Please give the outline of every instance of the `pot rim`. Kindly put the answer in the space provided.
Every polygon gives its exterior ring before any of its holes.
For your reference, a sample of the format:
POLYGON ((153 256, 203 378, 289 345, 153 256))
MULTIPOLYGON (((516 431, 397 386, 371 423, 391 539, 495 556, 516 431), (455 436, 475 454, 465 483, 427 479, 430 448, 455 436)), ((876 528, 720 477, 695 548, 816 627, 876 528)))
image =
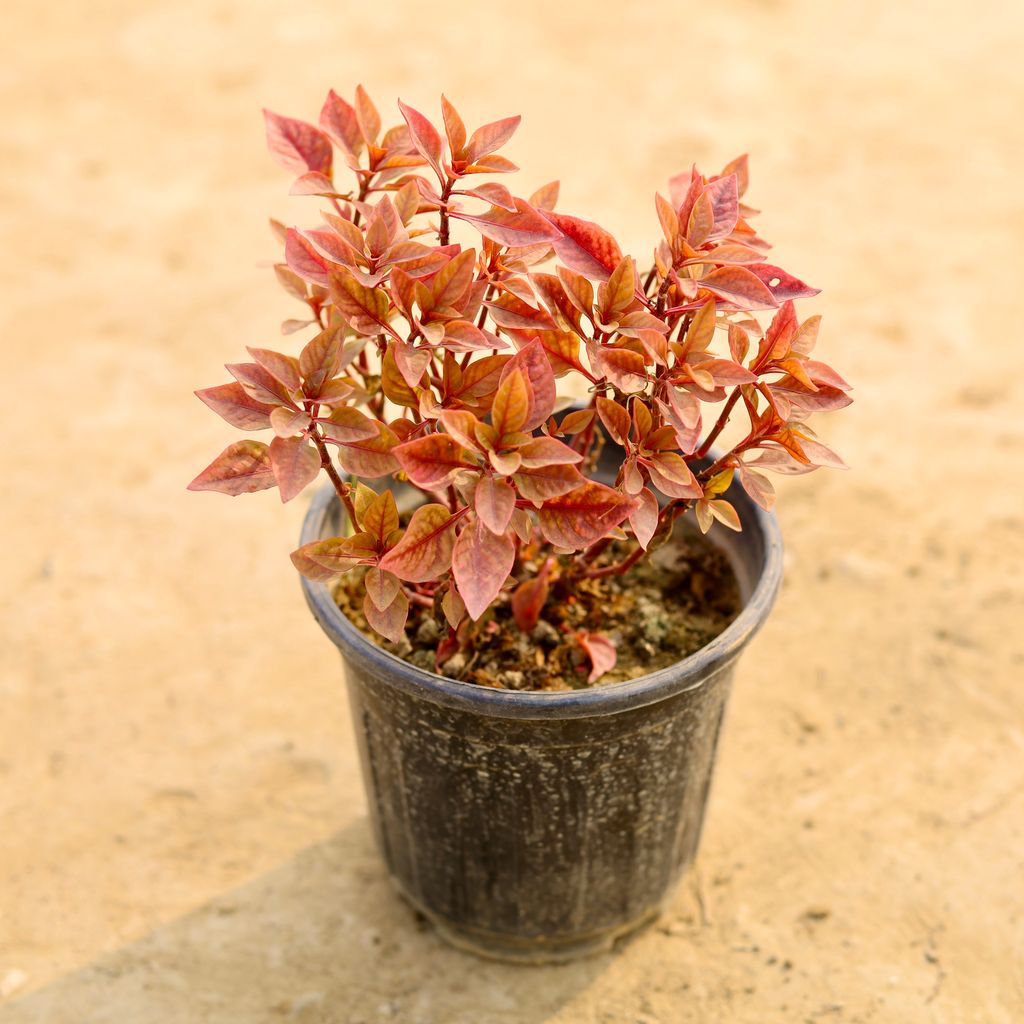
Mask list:
MULTIPOLYGON (((606 715, 655 703, 673 695, 694 688, 735 659, 765 621, 777 595, 782 579, 782 536, 776 516, 759 508, 741 491, 733 499, 744 526, 735 543, 750 542, 750 534, 759 534, 763 549, 753 588, 737 617, 709 644, 673 665, 635 679, 568 691, 509 691, 452 679, 417 667, 371 642, 346 618, 333 599, 326 584, 300 577, 306 601, 320 626, 345 657, 359 664, 359 668, 384 684, 434 703, 495 717, 538 719, 565 719, 606 715)), ((327 517, 340 510, 339 500, 331 484, 327 483, 317 492, 306 515, 301 535, 302 545, 322 538, 327 517)))

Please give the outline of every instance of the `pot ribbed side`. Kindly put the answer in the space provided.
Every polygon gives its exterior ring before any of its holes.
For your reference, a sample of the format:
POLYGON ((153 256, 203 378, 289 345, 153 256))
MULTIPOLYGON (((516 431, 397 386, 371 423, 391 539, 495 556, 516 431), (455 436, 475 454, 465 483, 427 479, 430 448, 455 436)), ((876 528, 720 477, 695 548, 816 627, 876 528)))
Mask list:
MULTIPOLYGON (((720 531, 717 539, 737 574, 744 606, 739 615, 713 642, 679 663, 635 680, 560 693, 520 693, 475 686, 418 669, 371 643, 342 615, 325 585, 302 580, 306 598, 318 622, 342 653, 375 834, 397 889, 438 926, 448 941, 481 955, 527 962, 559 961, 606 949, 618 936, 655 917, 698 847, 719 735, 735 661, 769 613, 781 581, 782 547, 777 523, 735 486, 727 495, 741 516, 743 533, 720 531)), ((328 487, 315 497, 303 528, 302 543, 338 534, 342 528, 340 503, 328 487)))

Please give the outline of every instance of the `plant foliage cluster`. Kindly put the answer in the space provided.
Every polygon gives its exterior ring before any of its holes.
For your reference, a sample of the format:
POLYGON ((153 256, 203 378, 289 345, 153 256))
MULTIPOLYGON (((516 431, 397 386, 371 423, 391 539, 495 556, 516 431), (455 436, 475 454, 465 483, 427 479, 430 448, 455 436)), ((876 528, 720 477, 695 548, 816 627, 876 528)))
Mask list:
MULTIPOLYGON (((644 275, 607 230, 592 222, 556 211, 557 181, 523 199, 492 178, 518 169, 501 152, 520 124, 515 116, 470 130, 443 96, 441 128, 401 102, 402 124, 388 129, 362 86, 351 103, 330 92, 316 125, 265 112, 268 144, 276 160, 296 177, 290 194, 320 198, 322 222, 310 231, 272 223, 285 251, 276 278, 306 311, 281 325, 283 333, 316 332, 296 356, 252 346, 249 361, 226 366, 234 381, 196 392, 203 402, 238 429, 273 431, 270 442, 248 439, 232 443, 189 486, 234 495, 275 487, 288 502, 326 471, 347 511, 352 533, 306 545, 291 555, 300 573, 319 581, 365 566, 365 615, 373 630, 394 641, 403 635, 411 602, 434 606, 450 626, 440 645, 447 652, 468 640, 476 623, 498 602, 508 602, 521 629, 535 626, 553 583, 623 572, 669 535, 675 518, 692 508, 704 532, 716 521, 739 530, 738 514, 724 495, 735 478, 757 504, 770 509, 775 492, 766 472, 797 474, 843 463, 808 427, 809 414, 849 405, 848 384, 813 354, 820 317, 798 320, 793 302, 818 292, 767 260, 768 245, 750 225, 745 156, 708 178, 694 168, 670 179, 668 197, 654 196, 661 237, 644 275), (403 527, 388 480, 407 481, 427 495, 403 527), (592 478, 597 447, 607 442, 621 449, 621 468, 611 484, 592 478), (730 419, 744 424, 741 438, 708 466, 705 458, 730 419), (451 239, 455 222, 480 239, 472 248, 451 239), (590 395, 583 409, 558 394, 590 395), (623 557, 604 565, 613 540, 623 557)), ((614 647, 592 632, 579 639, 598 675, 614 663, 614 647)))

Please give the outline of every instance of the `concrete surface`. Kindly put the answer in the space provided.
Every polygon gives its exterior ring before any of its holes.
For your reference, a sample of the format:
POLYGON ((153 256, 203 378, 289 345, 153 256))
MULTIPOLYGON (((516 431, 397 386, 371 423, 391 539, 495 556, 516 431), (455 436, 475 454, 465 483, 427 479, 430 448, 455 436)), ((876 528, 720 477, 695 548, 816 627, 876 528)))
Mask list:
POLYGON ((700 5, 663 2, 588 9, 548 0, 500 6, 107 0, 5 6, 0 84, 0 276, 4 386, 3 609, 0 648, 0 1023, 324 1022, 436 1024, 1019 1022, 1024 1016, 1024 704, 1022 636, 1021 201, 1024 5, 746 0, 700 5), (312 117, 329 85, 349 95, 360 80, 388 110, 397 95, 432 111, 443 88, 473 123, 520 110, 525 121, 509 152, 523 166, 520 191, 561 175, 564 209, 600 220, 644 261, 657 231, 651 193, 692 160, 711 170, 749 149, 761 226, 787 267, 824 288, 822 350, 856 385, 857 405, 820 426, 855 471, 788 481, 779 508, 790 551, 785 594, 739 672, 699 865, 663 923, 611 957, 536 972, 477 963, 445 948, 392 897, 371 843, 336 657, 305 610, 287 553, 298 534, 303 502, 282 507, 272 492, 231 500, 183 486, 235 434, 191 397, 192 388, 219 383, 244 344, 271 344, 292 306, 258 262, 274 256, 264 218, 312 216, 264 154, 259 106, 312 117))

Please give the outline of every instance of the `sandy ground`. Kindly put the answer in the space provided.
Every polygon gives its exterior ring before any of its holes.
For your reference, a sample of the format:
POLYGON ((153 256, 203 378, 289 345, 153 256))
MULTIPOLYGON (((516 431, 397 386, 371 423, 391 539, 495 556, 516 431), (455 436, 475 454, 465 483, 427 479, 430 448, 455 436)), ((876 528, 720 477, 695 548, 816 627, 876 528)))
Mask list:
POLYGON ((585 14, 558 0, 525 0, 483 14, 418 3, 62 2, 5 6, 0 84, 0 276, 4 388, 3 611, 0 635, 0 1016, 1 1024, 260 1024, 273 1021, 428 1024, 1019 1022, 1024 1016, 1024 708, 1020 260, 1024 5, 744 0, 709 5, 644 3, 585 14), (305 610, 287 554, 298 534, 303 502, 282 507, 271 492, 239 499, 185 493, 184 485, 234 434, 191 397, 192 388, 219 383, 244 344, 270 344, 291 306, 258 263, 274 255, 264 218, 310 215, 263 152, 259 106, 310 117, 330 85, 348 95, 363 80, 384 107, 397 95, 430 110, 444 88, 473 123, 521 110, 525 122, 509 153, 524 167, 521 190, 563 176, 563 208, 604 222, 645 262, 656 228, 650 194, 692 160, 711 170, 749 149, 762 228, 788 268, 822 286, 823 350, 857 386, 857 405, 820 426, 855 469, 786 484, 779 510, 788 543, 788 577, 777 611, 739 669, 700 862, 661 924, 615 954, 567 967, 526 970, 478 963, 446 948, 393 897, 372 846, 336 656, 305 610))

